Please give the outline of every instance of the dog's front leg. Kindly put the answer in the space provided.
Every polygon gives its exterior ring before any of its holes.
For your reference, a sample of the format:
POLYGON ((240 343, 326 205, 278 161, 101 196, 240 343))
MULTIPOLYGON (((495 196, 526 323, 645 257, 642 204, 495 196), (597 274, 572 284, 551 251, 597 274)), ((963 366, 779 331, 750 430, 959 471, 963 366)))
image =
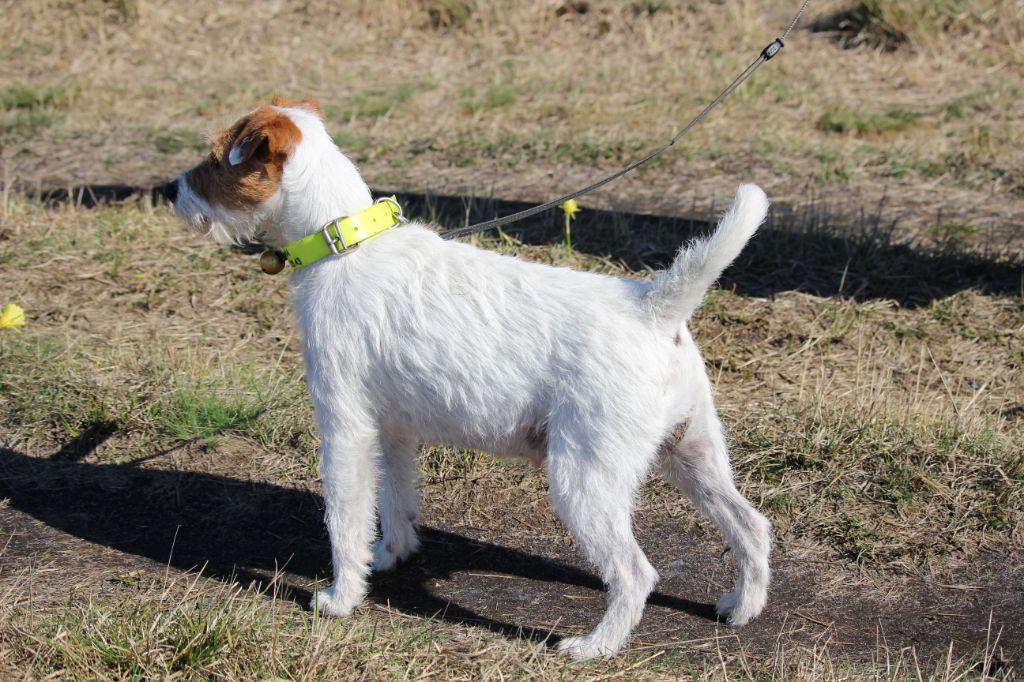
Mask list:
POLYGON ((375 430, 352 428, 352 424, 323 419, 321 423, 322 450, 321 471, 326 508, 325 517, 330 541, 334 581, 331 587, 317 591, 310 606, 322 613, 333 616, 347 616, 361 602, 366 593, 366 580, 371 559, 370 545, 374 534, 374 504, 377 462, 379 458, 379 440, 375 430))

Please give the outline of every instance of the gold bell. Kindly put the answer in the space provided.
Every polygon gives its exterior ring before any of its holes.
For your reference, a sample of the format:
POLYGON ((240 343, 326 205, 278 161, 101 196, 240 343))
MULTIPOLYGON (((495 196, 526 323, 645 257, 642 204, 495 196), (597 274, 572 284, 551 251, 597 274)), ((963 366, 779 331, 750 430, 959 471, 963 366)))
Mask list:
POLYGON ((274 275, 282 271, 285 265, 286 261, 284 254, 278 250, 265 250, 260 257, 260 266, 264 273, 274 275))

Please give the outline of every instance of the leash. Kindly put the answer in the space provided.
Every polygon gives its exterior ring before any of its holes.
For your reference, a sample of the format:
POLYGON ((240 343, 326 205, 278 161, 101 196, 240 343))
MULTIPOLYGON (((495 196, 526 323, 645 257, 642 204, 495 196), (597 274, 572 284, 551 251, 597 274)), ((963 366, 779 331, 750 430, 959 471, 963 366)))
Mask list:
POLYGON ((747 79, 763 64, 776 55, 784 46, 784 41, 795 27, 811 0, 804 0, 802 4, 783 34, 763 49, 759 55, 738 77, 667 143, 619 171, 590 185, 543 204, 500 218, 496 218, 472 225, 446 231, 440 235, 442 239, 450 240, 520 221, 556 207, 570 200, 591 192, 627 174, 665 152, 684 136, 747 79))

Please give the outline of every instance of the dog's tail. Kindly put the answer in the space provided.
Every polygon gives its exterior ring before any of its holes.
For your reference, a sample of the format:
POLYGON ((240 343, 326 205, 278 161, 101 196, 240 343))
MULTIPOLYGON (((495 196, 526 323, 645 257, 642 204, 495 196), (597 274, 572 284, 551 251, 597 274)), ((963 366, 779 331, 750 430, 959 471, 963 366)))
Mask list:
POLYGON ((674 325, 689 318, 702 302, 706 292, 730 263, 736 258, 767 215, 769 202, 762 189, 751 183, 738 188, 733 204, 720 222, 716 232, 709 237, 695 240, 680 250, 671 266, 655 279, 643 299, 643 305, 659 323, 674 325))

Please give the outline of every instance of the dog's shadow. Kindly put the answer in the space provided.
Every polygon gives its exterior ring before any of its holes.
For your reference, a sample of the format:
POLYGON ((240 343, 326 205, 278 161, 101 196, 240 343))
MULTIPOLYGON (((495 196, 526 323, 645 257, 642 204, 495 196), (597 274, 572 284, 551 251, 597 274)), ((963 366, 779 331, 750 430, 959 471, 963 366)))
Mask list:
MULTIPOLYGON (((159 470, 128 464, 93 464, 80 461, 113 431, 112 425, 100 424, 86 431, 47 460, 0 447, 0 498, 9 498, 9 506, 69 535, 183 570, 202 569, 205 576, 243 584, 268 583, 280 568, 286 584, 280 594, 306 607, 311 596, 310 584, 330 579, 330 554, 322 517, 322 498, 313 493, 264 481, 246 481, 205 473, 159 470)), ((416 557, 393 572, 372 577, 370 599, 406 613, 481 626, 513 638, 522 637, 554 644, 559 637, 547 627, 508 622, 494 617, 503 608, 530 614, 530 591, 543 592, 543 586, 516 579, 515 596, 520 605, 499 602, 497 585, 509 576, 597 591, 603 588, 598 578, 572 565, 513 548, 504 547, 439 528, 422 527, 422 547, 416 557), (449 598, 438 594, 439 583, 453 580, 449 598), (460 584, 473 582, 472 590, 460 591, 460 584)), ((714 621, 713 606, 653 592, 648 602, 714 621)), ((599 618, 604 595, 594 594, 581 618, 591 625, 599 618)))

